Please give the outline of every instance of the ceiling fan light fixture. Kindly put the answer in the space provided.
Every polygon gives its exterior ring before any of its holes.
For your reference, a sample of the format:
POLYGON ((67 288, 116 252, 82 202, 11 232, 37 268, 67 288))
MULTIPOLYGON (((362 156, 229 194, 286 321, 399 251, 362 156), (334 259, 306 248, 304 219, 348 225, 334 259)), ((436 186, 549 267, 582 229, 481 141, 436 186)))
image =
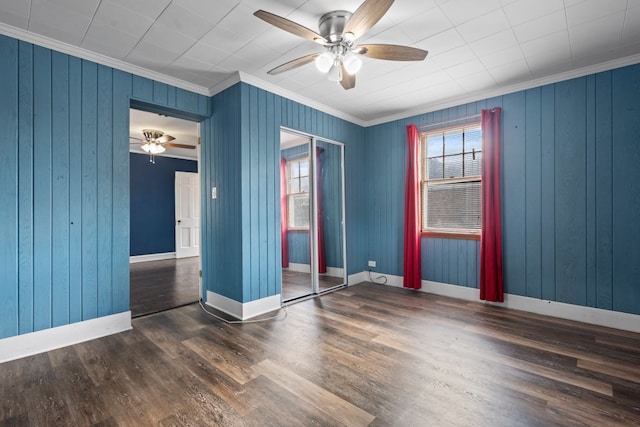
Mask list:
POLYGON ((335 62, 335 57, 333 53, 329 52, 324 52, 316 58, 315 63, 317 68, 320 72, 325 73, 329 72, 335 62))
POLYGON ((167 150, 166 149, 163 145, 155 142, 149 142, 145 143, 141 145, 141 148, 146 152, 152 154, 160 154, 167 150))
POLYGON ((344 43, 351 44, 355 39, 355 34, 352 32, 346 32, 342 35, 342 39, 344 43))
POLYGON ((345 69, 350 75, 354 75, 360 70, 362 65, 362 61, 359 56, 353 53, 349 52, 344 56, 343 62, 345 69))
POLYGON ((331 81, 336 82, 340 82, 342 79, 342 72, 341 68, 340 63, 337 59, 329 71, 327 75, 328 80, 331 81))

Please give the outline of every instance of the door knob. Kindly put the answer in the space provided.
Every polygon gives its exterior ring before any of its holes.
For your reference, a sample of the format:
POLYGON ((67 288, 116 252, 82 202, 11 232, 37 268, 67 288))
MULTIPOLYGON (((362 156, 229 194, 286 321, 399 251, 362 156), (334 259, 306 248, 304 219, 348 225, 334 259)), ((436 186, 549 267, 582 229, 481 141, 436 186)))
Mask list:
POLYGON ((178 225, 181 224, 181 220, 178 220, 176 221, 178 225))

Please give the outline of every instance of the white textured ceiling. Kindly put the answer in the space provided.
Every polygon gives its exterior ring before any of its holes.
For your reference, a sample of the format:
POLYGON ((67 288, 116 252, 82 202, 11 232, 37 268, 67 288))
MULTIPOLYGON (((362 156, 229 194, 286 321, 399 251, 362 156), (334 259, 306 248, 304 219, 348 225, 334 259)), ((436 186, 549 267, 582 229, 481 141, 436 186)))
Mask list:
POLYGON ((422 62, 396 62, 366 59, 358 75, 356 89, 346 91, 320 74, 312 64, 275 76, 268 75, 267 71, 280 64, 323 48, 274 27, 253 16, 255 10, 262 9, 278 14, 315 30, 320 15, 334 9, 356 10, 362 0, 0 0, 0 32, 25 39, 40 40, 40 36, 60 42, 61 49, 116 65, 139 67, 150 71, 150 76, 162 76, 180 86, 211 94, 238 78, 285 95, 294 94, 297 99, 343 114, 365 124, 435 108, 458 100, 475 99, 543 81, 551 81, 597 68, 610 68, 619 64, 640 62, 640 0, 396 0, 386 15, 358 42, 401 44, 429 50, 429 56, 422 62))

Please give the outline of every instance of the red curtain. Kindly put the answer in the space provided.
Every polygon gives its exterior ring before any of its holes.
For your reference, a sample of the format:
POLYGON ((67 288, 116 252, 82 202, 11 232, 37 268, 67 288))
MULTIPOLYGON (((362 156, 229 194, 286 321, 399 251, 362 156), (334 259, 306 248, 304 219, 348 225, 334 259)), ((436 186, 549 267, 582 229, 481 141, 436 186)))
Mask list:
POLYGON ((322 161, 321 156, 324 149, 316 146, 316 169, 317 209, 317 229, 318 251, 318 272, 322 274, 327 272, 326 265, 324 234, 323 194, 322 177, 322 161))
POLYGON ((482 142, 482 227, 480 261, 480 299, 489 301, 500 302, 504 300, 502 261, 502 242, 501 229, 500 166, 501 122, 501 108, 495 108, 491 110, 481 110, 482 142))
POLYGON ((417 127, 413 124, 407 126, 408 147, 406 177, 405 198, 404 241, 404 251, 403 286, 407 288, 421 289, 421 265, 420 206, 420 139, 417 127))
POLYGON ((286 161, 283 157, 280 160, 280 193, 281 223, 281 244, 282 264, 282 268, 289 268, 289 255, 287 234, 288 232, 287 220, 288 216, 287 195, 286 161))

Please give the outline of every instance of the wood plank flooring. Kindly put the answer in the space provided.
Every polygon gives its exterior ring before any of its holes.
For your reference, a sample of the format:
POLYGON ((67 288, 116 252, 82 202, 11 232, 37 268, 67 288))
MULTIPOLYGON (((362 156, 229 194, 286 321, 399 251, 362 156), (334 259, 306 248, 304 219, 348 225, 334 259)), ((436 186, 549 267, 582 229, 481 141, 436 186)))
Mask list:
POLYGON ((199 301, 199 257, 186 258, 144 262, 130 264, 130 307, 133 318, 177 307, 199 301))
POLYGON ((205 315, 197 303, 133 320, 134 330, 0 365, 0 425, 157 426, 311 426, 640 426, 640 335, 369 283, 365 283, 289 306, 285 320, 230 325, 205 315))

